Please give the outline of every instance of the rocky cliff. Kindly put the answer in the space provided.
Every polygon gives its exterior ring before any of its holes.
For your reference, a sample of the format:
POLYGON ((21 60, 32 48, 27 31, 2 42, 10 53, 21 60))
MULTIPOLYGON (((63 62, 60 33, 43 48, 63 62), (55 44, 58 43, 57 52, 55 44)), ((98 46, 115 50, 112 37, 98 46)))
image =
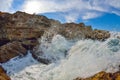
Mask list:
MULTIPOLYGON (((17 12, 13 14, 8 13, 0 12, 0 47, 1 45, 0 52, 1 52, 0 55, 9 56, 4 53, 12 55, 14 54, 9 54, 12 52, 7 51, 5 53, 3 46, 6 45, 8 46, 5 47, 9 47, 8 44, 6 43, 14 44, 12 45, 16 44, 11 42, 17 41, 19 44, 20 45, 15 47, 17 47, 21 46, 27 50, 29 49, 32 50, 33 48, 34 47, 39 44, 38 39, 39 38, 42 36, 46 37, 46 40, 51 41, 51 39, 54 35, 59 34, 63 36, 68 39, 84 39, 86 38, 91 39, 104 40, 110 37, 110 33, 108 31, 100 30, 93 30, 91 26, 87 26, 83 23, 75 24, 77 23, 66 23, 62 24, 58 21, 52 19, 48 19, 47 17, 40 15, 30 14, 26 14, 28 13, 17 11, 19 12, 17 12)), ((6 60, 3 61, 3 58, 0 57, 1 62, 4 62, 10 59, 11 58, 6 58, 4 57, 6 60)), ((13 48, 13 52, 14 51, 14 47, 11 47, 11 51, 12 51, 13 48)), ((10 57, 15 57, 15 55, 13 56, 10 57)), ((18 52, 15 53, 18 54, 18 52)))

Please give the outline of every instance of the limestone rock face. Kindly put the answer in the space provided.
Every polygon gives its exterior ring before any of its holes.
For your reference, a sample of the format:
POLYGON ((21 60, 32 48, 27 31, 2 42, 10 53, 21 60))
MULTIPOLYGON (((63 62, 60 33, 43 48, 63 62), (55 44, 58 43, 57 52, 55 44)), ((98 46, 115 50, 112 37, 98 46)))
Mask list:
POLYGON ((8 77, 4 69, 0 66, 0 80, 11 80, 9 76, 8 77))
POLYGON ((0 47, 0 63, 6 62, 7 61, 14 57, 19 56, 25 55, 27 52, 27 51, 22 45, 20 42, 15 42, 17 41, 8 43, 7 44, 0 47))
POLYGON ((101 72, 100 72, 91 77, 83 79, 84 78, 77 78, 73 80, 120 80, 120 72, 111 73, 107 73, 103 71, 101 72))

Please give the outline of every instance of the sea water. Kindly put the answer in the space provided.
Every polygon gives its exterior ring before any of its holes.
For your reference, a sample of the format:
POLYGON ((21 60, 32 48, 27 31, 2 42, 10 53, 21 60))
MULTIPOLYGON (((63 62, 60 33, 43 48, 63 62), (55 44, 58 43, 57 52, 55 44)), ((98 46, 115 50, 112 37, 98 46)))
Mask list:
MULTIPOLYGON (((91 76, 101 71, 111 72, 115 72, 119 70, 120 60, 120 39, 116 37, 119 36, 120 36, 120 33, 115 32, 113 33, 112 31, 111 36, 111 37, 105 41, 100 41, 88 39, 84 40, 79 40, 75 42, 72 42, 64 38, 63 36, 59 35, 55 35, 52 40, 52 43, 49 44, 49 48, 44 48, 43 46, 42 50, 44 51, 48 58, 49 58, 50 55, 50 59, 54 58, 56 59, 55 63, 54 60, 51 64, 47 65, 40 63, 33 59, 29 51, 27 56, 20 58, 15 58, 7 62, 8 63, 1 64, 7 71, 7 72, 10 76, 12 80, 72 80, 78 77, 82 77, 83 78, 91 76), (67 49, 67 55, 65 56, 64 50, 65 52, 67 49), (58 61, 56 60, 59 59, 58 61)), ((41 44, 40 48, 41 50, 41 46, 42 46, 41 44)))

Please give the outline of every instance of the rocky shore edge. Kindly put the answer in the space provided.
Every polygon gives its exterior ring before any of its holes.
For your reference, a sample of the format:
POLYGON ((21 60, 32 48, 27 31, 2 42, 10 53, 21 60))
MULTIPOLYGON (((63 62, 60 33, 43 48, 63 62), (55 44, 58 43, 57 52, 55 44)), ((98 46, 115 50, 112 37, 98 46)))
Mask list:
MULTIPOLYGON (((12 14, 4 12, 0 12, 0 63, 4 63, 17 56, 23 56, 27 54, 27 50, 30 50, 33 55, 34 53, 33 57, 36 58, 35 52, 33 51, 36 46, 40 44, 41 43, 37 40, 40 39, 43 37, 45 37, 47 42, 51 42, 52 37, 57 34, 59 34, 65 37, 66 39, 71 40, 76 39, 74 40, 81 39, 91 39, 96 40, 103 41, 110 37, 110 32, 108 31, 103 30, 99 30, 95 29, 93 30, 91 26, 87 26, 83 23, 77 23, 79 24, 73 23, 60 23, 59 21, 51 19, 49 19, 46 17, 42 15, 28 14, 24 12, 17 11, 17 12, 12 14)), ((98 76, 99 77, 98 75, 100 75, 100 80, 101 78, 101 77, 106 76, 104 80, 106 80, 106 77, 108 78, 108 75, 110 75, 110 79, 107 79, 108 80, 115 80, 111 78, 111 74, 112 75, 114 76, 114 74, 119 75, 119 76, 116 77, 118 78, 120 75, 119 72, 113 73, 115 74, 110 73, 101 72, 97 74, 96 75, 89 79, 88 78, 86 79, 77 78, 74 80, 99 80, 98 78, 96 79, 92 78, 98 76)), ((10 80, 10 79, 5 73, 5 72, 1 66, 0 68, 0 79, 3 80, 10 80)), ((41 62, 43 61, 43 63, 44 63, 43 59, 41 62)), ((118 79, 114 79, 117 80, 119 80, 118 79)), ((49 64, 49 61, 48 62, 49 64)))

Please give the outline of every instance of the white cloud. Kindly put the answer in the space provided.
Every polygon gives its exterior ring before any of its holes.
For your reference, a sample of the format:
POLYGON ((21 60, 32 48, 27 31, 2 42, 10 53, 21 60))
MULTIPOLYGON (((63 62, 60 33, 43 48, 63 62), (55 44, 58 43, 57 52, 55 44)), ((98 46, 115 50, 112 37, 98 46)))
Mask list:
POLYGON ((79 16, 79 14, 72 12, 74 13, 72 13, 65 15, 64 16, 66 20, 66 22, 73 22, 77 21, 77 20, 79 16))
POLYGON ((56 4, 54 2, 50 2, 45 0, 46 1, 40 0, 27 0, 23 6, 23 11, 30 13, 40 13, 53 12, 55 11, 55 7, 54 6, 56 4), (54 7, 54 9, 52 8, 54 7))
POLYGON ((101 13, 93 12, 86 12, 84 16, 81 17, 85 20, 98 17, 102 15, 101 13))
MULTIPOLYGON (((120 0, 24 0, 24 2, 21 8, 22 8, 22 11, 24 11, 28 13, 40 13, 57 12, 62 12, 63 17, 65 18, 67 22, 73 22, 77 20, 78 18, 85 19, 85 20, 98 17, 102 15, 102 13, 113 13, 120 16, 120 0), (69 14, 65 14, 63 13, 67 13, 69 14)), ((13 10, 9 10, 11 9, 13 0, 1 0, 0 5, 0 11, 5 11, 9 12, 13 10)))
POLYGON ((67 14, 63 14, 67 22, 71 22, 75 21, 79 18, 85 19, 89 19, 98 17, 102 15, 102 13, 113 13, 117 15, 120 15, 120 0, 26 0, 23 5, 22 7, 22 11, 24 11, 30 13, 43 13, 52 12, 56 12, 69 13, 67 14))
POLYGON ((109 5, 115 8, 116 8, 120 9, 120 0, 110 0, 112 1, 106 0, 106 3, 107 1, 109 5))
POLYGON ((5 11, 6 12, 10 11, 10 9, 12 5, 13 0, 0 0, 0 11, 5 11))

